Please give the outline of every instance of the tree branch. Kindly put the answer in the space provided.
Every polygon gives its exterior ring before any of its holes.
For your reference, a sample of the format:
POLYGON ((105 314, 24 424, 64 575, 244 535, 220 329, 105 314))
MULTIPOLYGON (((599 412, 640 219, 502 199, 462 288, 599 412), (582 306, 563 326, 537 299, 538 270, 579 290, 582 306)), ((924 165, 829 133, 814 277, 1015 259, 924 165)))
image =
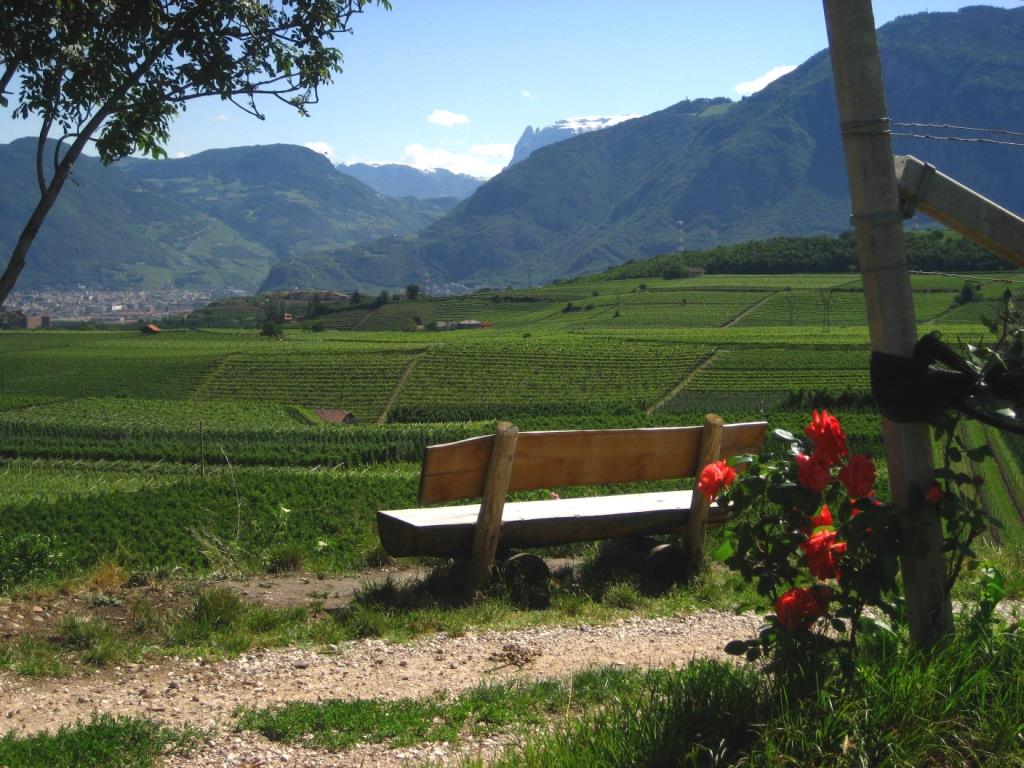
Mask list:
POLYGON ((19 68, 20 62, 16 60, 15 61, 9 62, 0 80, 0 100, 4 101, 4 106, 6 106, 6 101, 2 96, 7 93, 7 88, 19 68))
POLYGON ((43 156, 46 142, 52 123, 52 118, 46 117, 43 121, 37 141, 36 158, 36 175, 41 197, 45 197, 47 193, 47 186, 43 166, 43 156))

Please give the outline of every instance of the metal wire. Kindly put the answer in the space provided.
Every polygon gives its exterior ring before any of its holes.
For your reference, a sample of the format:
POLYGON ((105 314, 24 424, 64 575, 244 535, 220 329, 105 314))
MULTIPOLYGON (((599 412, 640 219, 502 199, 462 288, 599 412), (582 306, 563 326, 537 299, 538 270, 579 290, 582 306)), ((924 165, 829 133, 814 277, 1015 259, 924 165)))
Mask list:
POLYGON ((1005 283, 1020 284, 1024 284, 1024 280, 1015 280, 1008 278, 991 278, 938 271, 908 270, 908 274, 934 276, 941 276, 962 279, 966 281, 975 282, 1005 283))
POLYGON ((1024 132, 1013 131, 1005 129, 972 127, 949 124, 906 122, 893 121, 891 125, 895 126, 911 128, 936 128, 950 130, 967 131, 989 133, 1001 135, 1024 137, 1024 132))
POLYGON ((922 134, 898 132, 892 132, 891 135, 894 136, 941 141, 1009 146, 1018 147, 1024 147, 1024 142, 1012 142, 981 138, 972 138, 949 136, 939 136, 928 134, 922 134))

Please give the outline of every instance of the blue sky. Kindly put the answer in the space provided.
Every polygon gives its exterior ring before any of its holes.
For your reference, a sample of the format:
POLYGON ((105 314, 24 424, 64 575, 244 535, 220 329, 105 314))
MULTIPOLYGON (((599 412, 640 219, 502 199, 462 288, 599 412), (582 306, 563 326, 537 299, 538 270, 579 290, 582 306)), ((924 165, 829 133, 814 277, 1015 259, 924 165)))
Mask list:
MULTIPOLYGON (((311 108, 311 118, 301 118, 284 107, 266 103, 267 120, 260 122, 219 99, 193 102, 172 127, 169 154, 182 157, 208 148, 283 142, 310 146, 338 161, 399 162, 425 167, 441 167, 478 176, 493 175, 510 160, 512 147, 526 126, 543 126, 571 116, 648 114, 687 98, 722 96, 738 98, 768 73, 797 65, 827 45, 822 8, 816 0, 651 0, 632 4, 592 0, 393 0, 393 11, 372 7, 354 21, 355 34, 338 39, 345 56, 345 72, 321 91, 321 102, 311 108)), ((951 11, 968 4, 961 0, 875 0, 875 17, 879 26, 899 15, 924 11, 951 11)), ((0 120, 0 142, 32 133, 34 124, 10 119, 0 120)), ((1001 0, 990 4, 1019 8, 1021 0, 1001 0)))

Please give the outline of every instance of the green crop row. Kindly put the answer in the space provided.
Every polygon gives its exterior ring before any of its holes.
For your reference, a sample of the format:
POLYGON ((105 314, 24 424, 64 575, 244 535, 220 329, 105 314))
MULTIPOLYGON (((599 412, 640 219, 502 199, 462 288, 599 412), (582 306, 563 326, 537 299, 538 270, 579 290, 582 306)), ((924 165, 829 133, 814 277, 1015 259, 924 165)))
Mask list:
POLYGON ((407 507, 415 504, 418 466, 401 464, 360 470, 236 469, 203 479, 195 475, 160 484, 133 488, 112 485, 107 489, 88 494, 75 493, 55 499, 42 498, 0 505, 0 537, 21 533, 43 533, 57 541, 65 558, 81 568, 111 556, 132 569, 181 568, 190 571, 269 564, 286 552, 296 553, 304 562, 328 570, 349 570, 364 566, 366 553, 378 550, 375 517, 378 509, 407 507))
POLYGON ((460 439, 493 430, 493 423, 423 424, 396 424, 383 427, 357 425, 252 429, 204 429, 201 433, 197 425, 159 428, 135 426, 128 428, 115 424, 72 424, 27 418, 10 419, 0 413, 0 455, 12 458, 87 459, 199 463, 204 456, 207 464, 290 466, 358 466, 395 461, 420 461, 425 446, 460 439))

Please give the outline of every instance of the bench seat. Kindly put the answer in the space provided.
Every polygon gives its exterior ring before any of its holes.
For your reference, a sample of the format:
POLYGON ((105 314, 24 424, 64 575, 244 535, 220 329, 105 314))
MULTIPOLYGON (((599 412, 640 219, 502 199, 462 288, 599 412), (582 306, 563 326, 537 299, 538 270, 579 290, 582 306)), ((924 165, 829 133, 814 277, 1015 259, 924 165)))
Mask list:
MULTIPOLYGON (((501 520, 499 547, 508 548, 553 546, 576 542, 676 532, 687 529, 693 491, 683 490, 607 496, 505 503, 501 520)), ((471 553, 480 510, 480 504, 378 511, 378 527, 384 550, 393 556, 465 556, 471 553)), ((724 516, 715 504, 709 510, 708 525, 722 524, 724 516)))

